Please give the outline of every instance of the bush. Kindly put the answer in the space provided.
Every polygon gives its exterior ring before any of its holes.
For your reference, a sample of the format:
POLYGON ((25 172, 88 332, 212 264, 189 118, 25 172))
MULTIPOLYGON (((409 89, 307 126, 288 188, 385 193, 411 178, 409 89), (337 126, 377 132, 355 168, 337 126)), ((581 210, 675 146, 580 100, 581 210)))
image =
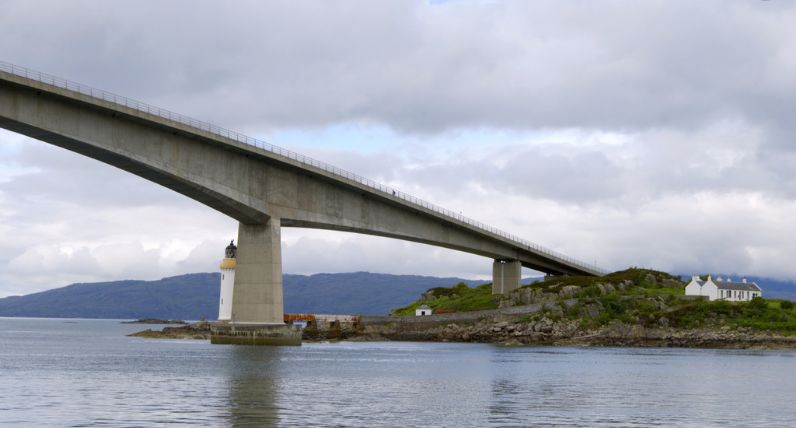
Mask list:
POLYGON ((784 310, 790 310, 794 307, 794 303, 792 301, 788 300, 785 300, 780 303, 780 308, 784 310))
POLYGON ((754 316, 761 316, 765 314, 768 309, 768 305, 764 299, 760 297, 754 297, 747 305, 744 312, 749 315, 754 316))

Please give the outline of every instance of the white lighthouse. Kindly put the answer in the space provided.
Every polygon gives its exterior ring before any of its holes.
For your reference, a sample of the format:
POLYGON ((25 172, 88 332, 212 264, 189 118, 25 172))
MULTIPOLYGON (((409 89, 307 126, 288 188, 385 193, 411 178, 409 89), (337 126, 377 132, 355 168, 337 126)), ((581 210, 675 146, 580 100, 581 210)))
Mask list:
POLYGON ((232 240, 225 250, 225 257, 220 263, 221 276, 220 295, 218 321, 231 321, 232 315, 232 305, 234 281, 236 264, 236 254, 237 248, 232 240))

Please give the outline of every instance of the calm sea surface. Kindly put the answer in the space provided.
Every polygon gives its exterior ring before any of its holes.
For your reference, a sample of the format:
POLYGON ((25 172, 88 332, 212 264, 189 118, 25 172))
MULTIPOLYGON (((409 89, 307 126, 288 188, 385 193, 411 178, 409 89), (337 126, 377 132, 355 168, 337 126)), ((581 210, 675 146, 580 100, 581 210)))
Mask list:
POLYGON ((202 341, 148 340, 124 336, 145 327, 106 320, 22 319, 0 318, 0 426, 192 426, 477 426, 757 426, 796 426, 796 356, 795 352, 658 349, 505 348, 475 344, 390 343, 354 343, 308 344, 293 348, 214 346, 202 341))

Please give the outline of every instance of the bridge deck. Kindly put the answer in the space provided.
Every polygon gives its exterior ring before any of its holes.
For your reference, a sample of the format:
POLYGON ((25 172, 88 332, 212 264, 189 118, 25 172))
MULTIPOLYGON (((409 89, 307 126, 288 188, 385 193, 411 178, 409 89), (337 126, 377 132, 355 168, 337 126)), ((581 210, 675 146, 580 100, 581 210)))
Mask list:
MULTIPOLYGON (((131 116, 207 140, 259 157, 300 169, 306 172, 357 190, 437 219, 510 246, 520 253, 526 253, 545 260, 557 266, 565 267, 568 273, 601 275, 606 272, 594 265, 581 261, 441 207, 395 189, 326 163, 239 133, 125 97, 76 83, 47 74, 6 63, 0 61, 0 80, 32 88, 100 108, 131 116)), ((284 219, 281 226, 303 227, 308 225, 284 219)))

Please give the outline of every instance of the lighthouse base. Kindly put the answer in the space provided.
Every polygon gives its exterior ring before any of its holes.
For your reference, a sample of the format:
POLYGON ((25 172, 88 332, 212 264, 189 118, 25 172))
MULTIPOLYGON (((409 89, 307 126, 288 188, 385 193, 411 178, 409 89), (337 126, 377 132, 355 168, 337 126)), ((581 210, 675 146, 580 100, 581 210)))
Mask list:
POLYGON ((302 333, 301 329, 297 327, 280 324, 248 325, 218 323, 211 326, 211 344, 226 344, 260 346, 300 346, 302 342, 302 333))

